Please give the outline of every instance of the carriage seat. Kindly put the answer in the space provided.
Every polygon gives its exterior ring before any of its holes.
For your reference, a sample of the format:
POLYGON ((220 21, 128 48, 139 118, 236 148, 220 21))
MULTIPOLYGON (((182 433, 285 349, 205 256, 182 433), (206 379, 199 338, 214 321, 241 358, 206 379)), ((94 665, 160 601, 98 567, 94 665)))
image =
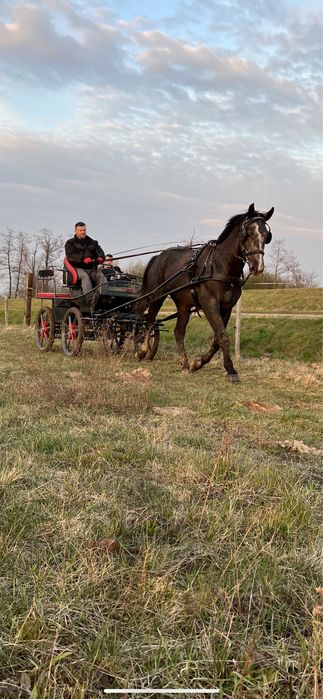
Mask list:
POLYGON ((75 268, 66 258, 64 258, 63 277, 63 284, 69 287, 74 288, 81 288, 81 281, 78 277, 77 272, 75 268))

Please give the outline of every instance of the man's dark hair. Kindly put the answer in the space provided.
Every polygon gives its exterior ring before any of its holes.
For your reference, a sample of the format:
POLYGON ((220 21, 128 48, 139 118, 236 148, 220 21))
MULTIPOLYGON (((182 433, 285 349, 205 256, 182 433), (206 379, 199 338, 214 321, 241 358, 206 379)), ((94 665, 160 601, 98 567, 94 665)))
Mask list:
POLYGON ((77 227, 82 227, 86 225, 84 222, 77 222, 75 225, 75 230, 76 228, 77 227))

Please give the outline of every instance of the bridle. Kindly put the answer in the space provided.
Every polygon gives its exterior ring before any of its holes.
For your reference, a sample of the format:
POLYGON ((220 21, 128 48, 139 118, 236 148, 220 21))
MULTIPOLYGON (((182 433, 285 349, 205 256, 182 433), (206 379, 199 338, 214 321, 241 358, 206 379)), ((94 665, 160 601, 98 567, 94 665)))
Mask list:
POLYGON ((252 249, 251 251, 247 252, 244 247, 244 243, 248 236, 247 229, 250 224, 256 221, 261 220, 265 224, 266 234, 264 244, 267 244, 271 241, 272 237, 271 229, 269 225, 265 220, 263 216, 256 216, 242 222, 241 230, 240 245, 242 254, 242 258, 245 262, 249 256, 256 255, 264 255, 264 250, 258 249, 252 249))

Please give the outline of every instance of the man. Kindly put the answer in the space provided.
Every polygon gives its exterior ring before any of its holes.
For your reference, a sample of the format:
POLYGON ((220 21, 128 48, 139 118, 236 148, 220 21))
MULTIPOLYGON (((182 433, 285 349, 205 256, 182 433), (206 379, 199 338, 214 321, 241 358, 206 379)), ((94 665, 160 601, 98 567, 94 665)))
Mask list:
POLYGON ((77 222, 75 225, 75 232, 74 236, 68 240, 65 245, 65 252, 67 260, 75 267, 79 278, 81 280, 82 292, 84 294, 91 292, 93 287, 92 282, 96 286, 105 282, 105 278, 101 271, 97 269, 98 264, 101 264, 104 260, 105 255, 103 249, 99 246, 98 242, 88 236, 86 230, 86 224, 83 222, 77 222))

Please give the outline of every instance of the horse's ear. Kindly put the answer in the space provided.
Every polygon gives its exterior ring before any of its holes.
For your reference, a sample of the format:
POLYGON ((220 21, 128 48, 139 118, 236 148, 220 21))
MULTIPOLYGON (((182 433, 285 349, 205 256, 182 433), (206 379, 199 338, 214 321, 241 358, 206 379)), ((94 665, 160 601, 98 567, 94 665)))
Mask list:
POLYGON ((247 218, 252 218, 254 216, 255 212, 254 203, 252 203, 249 207, 247 216, 249 217, 247 218))
POLYGON ((264 216, 264 218, 266 221, 270 219, 274 212, 274 207, 272 207, 264 216))

